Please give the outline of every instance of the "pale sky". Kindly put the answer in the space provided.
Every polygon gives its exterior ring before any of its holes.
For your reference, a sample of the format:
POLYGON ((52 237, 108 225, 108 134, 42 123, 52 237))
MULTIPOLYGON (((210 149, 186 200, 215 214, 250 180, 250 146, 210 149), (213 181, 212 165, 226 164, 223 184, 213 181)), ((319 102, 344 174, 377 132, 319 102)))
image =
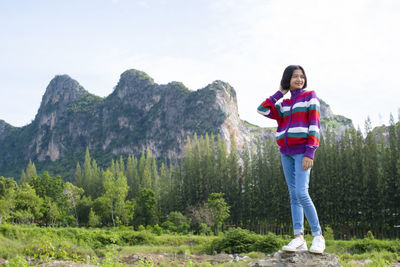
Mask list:
POLYGON ((355 126, 364 129, 364 122, 370 115, 373 125, 388 124, 390 112, 398 122, 398 110, 400 106, 400 37, 400 1, 394 0, 155 0, 17 0, 0 0, 0 118, 14 126, 22 126, 31 122, 38 110, 44 92, 51 79, 57 74, 68 74, 90 92, 103 97, 111 94, 119 79, 120 74, 129 69, 137 69, 145 72, 161 85, 178 80, 192 90, 197 90, 216 80, 222 80, 234 87, 237 93, 240 118, 261 126, 273 126, 277 124, 256 113, 257 106, 266 98, 276 92, 284 69, 287 65, 298 64, 303 66, 308 77, 308 88, 316 91, 317 95, 330 105, 333 112, 351 118, 355 126))

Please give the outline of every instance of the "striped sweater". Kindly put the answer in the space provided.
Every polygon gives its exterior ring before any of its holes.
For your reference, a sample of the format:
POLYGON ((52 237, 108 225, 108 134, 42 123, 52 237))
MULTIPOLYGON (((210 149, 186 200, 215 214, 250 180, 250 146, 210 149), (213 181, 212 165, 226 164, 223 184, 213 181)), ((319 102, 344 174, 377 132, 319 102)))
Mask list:
POLYGON ((289 155, 300 154, 304 153, 304 156, 314 159, 315 151, 319 144, 319 140, 320 136, 319 132, 320 128, 320 108, 319 101, 314 91, 307 91, 302 89, 291 91, 291 99, 285 99, 279 103, 275 103, 284 95, 279 91, 272 96, 264 101, 257 109, 258 113, 277 121, 278 125, 276 133, 276 140, 282 154, 289 155))

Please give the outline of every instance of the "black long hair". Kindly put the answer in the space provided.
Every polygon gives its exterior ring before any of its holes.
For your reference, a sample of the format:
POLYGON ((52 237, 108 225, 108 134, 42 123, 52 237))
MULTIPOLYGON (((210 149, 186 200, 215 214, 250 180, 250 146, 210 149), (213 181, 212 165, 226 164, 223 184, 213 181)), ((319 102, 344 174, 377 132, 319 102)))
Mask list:
POLYGON ((303 72, 305 78, 305 82, 303 88, 303 89, 307 87, 307 77, 303 68, 299 65, 290 65, 284 70, 283 75, 281 80, 281 84, 282 88, 286 90, 290 88, 290 81, 292 77, 294 70, 299 69, 303 72))

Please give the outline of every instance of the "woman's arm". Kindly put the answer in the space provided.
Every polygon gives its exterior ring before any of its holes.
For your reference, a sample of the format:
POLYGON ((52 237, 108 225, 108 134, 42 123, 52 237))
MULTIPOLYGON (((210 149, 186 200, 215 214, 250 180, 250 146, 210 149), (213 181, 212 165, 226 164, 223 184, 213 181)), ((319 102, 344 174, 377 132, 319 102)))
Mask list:
POLYGON ((271 96, 261 103, 261 105, 257 108, 257 112, 264 116, 265 116, 272 119, 279 120, 283 118, 283 116, 281 112, 280 113, 281 108, 280 104, 275 104, 278 100, 282 98, 284 94, 285 94, 289 91, 288 90, 284 90, 281 86, 280 88, 275 94, 271 96))
POLYGON ((310 159, 314 159, 315 152, 318 146, 319 146, 320 132, 320 104, 319 100, 314 91, 311 91, 310 98, 307 104, 308 120, 309 125, 308 130, 308 138, 307 142, 306 149, 304 156, 310 158, 310 159))

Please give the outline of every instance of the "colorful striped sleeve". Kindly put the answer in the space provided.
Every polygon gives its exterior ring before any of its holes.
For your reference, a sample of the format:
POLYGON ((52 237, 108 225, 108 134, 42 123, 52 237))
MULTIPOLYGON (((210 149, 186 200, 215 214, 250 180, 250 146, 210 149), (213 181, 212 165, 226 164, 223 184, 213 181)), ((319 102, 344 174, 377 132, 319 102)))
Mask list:
POLYGON ((320 134, 320 105, 319 100, 315 92, 311 90, 310 95, 310 97, 307 103, 308 123, 309 121, 308 133, 308 137, 305 154, 303 155, 313 159, 314 159, 315 152, 318 146, 319 146, 320 134))
POLYGON ((279 99, 283 97, 283 96, 282 92, 278 91, 275 94, 263 101, 261 105, 257 108, 257 112, 266 117, 277 120, 281 120, 283 118, 283 114, 281 112, 281 107, 279 103, 275 104, 279 99))

